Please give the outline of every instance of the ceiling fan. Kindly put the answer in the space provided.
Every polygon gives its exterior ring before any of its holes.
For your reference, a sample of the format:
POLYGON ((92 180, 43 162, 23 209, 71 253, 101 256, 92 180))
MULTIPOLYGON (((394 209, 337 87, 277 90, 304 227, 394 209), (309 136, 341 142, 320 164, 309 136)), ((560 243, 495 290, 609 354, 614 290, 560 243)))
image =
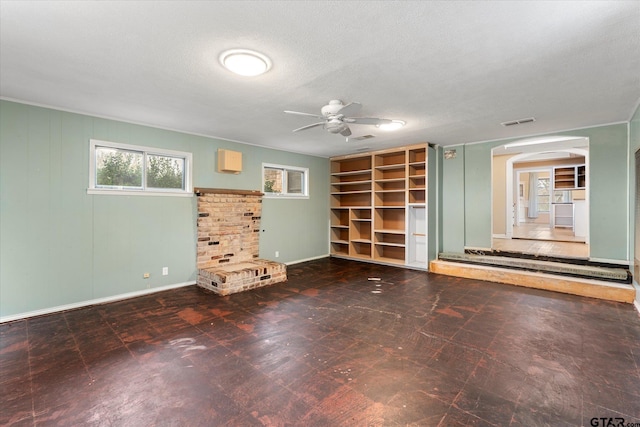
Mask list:
POLYGON ((321 109, 321 115, 292 111, 284 111, 285 113, 290 114, 314 117, 323 120, 318 122, 292 130, 296 132, 314 127, 321 126, 329 132, 335 134, 339 133, 346 137, 351 136, 351 131, 348 124, 371 125, 376 125, 378 126, 392 123, 391 119, 384 119, 364 117, 351 117, 355 114, 359 112, 362 107, 360 103, 354 102, 344 105, 342 101, 338 100, 332 100, 321 109))

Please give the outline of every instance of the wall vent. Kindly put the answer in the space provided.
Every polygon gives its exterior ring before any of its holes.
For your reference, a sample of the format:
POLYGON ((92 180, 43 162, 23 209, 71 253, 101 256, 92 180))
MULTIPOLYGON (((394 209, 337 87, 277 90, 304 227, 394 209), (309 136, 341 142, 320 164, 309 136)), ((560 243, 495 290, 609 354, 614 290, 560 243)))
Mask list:
POLYGON ((528 117, 530 118, 525 118, 511 121, 503 122, 502 121, 501 125, 507 127, 521 124, 530 123, 536 121, 534 117, 528 117))

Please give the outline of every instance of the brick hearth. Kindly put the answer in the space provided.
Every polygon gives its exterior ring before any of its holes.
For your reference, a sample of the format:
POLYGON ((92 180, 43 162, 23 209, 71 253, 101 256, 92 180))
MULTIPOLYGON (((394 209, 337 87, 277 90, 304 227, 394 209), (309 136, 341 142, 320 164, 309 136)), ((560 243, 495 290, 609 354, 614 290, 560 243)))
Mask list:
POLYGON ((195 191, 198 197, 198 216, 197 251, 198 285, 221 295, 226 295, 276 283, 287 280, 286 265, 267 260, 259 259, 259 241, 262 204, 262 193, 254 191, 197 188, 195 191))

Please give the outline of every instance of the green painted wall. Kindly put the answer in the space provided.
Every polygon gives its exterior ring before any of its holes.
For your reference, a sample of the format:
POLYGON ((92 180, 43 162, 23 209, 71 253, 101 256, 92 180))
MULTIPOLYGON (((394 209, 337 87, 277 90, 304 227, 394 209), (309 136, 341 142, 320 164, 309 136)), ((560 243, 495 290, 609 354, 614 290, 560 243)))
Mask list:
MULTIPOLYGON (((437 233, 438 235, 436 208, 438 201, 439 193, 437 185, 429 185, 427 191, 427 211, 428 225, 427 223, 428 249, 428 262, 437 258, 438 248, 438 244, 437 233)), ((427 183, 437 183, 439 169, 437 163, 438 163, 439 149, 428 145, 427 148, 427 183)))
POLYGON ((636 259, 640 259, 640 254, 636 249, 640 248, 640 241, 636 241, 635 237, 637 233, 636 227, 640 224, 636 224, 635 213, 635 207, 636 201, 635 197, 636 187, 635 153, 640 149, 640 105, 638 105, 629 125, 629 157, 630 161, 629 176, 629 182, 630 186, 629 199, 630 236, 631 236, 629 248, 631 261, 633 262, 633 266, 631 270, 634 274, 634 285, 636 288, 636 300, 640 305, 640 277, 637 276, 640 269, 640 265, 636 265, 636 259))
POLYGON ((261 163, 265 162, 310 168, 310 198, 305 200, 264 200, 260 256, 272 260, 277 249, 280 253, 279 261, 289 262, 326 255, 328 250, 329 159, 290 153, 142 126, 4 101, 0 101, 0 317, 8 316, 127 293, 195 281, 196 197, 115 196, 87 194, 89 167, 89 138, 183 151, 193 153, 194 187, 206 187, 259 190, 261 186, 261 163), (216 173, 218 147, 243 152, 243 172, 237 175, 216 173), (161 276, 162 267, 169 267, 169 276, 161 276), (143 272, 151 272, 151 279, 142 279, 143 272))
MULTIPOLYGON (((627 124, 617 124, 579 130, 555 133, 552 135, 564 135, 588 137, 590 142, 589 174, 590 178, 590 224, 591 258, 627 261, 628 235, 627 213, 629 197, 627 191, 627 180, 629 172, 627 165, 627 124)), ((491 247, 491 148, 517 140, 516 139, 465 145, 463 150, 458 147, 458 158, 450 160, 443 160, 443 240, 443 251, 462 251, 464 246, 487 248, 491 247), (459 230, 460 224, 464 224, 464 231, 459 230), (465 154, 460 158, 461 150, 465 154)))
POLYGON ((464 252, 465 242, 465 146, 455 146, 453 147, 445 147, 441 152, 441 202, 440 206, 441 240, 440 245, 443 252, 464 252), (456 158, 444 159, 444 152, 448 150, 456 150, 456 158))

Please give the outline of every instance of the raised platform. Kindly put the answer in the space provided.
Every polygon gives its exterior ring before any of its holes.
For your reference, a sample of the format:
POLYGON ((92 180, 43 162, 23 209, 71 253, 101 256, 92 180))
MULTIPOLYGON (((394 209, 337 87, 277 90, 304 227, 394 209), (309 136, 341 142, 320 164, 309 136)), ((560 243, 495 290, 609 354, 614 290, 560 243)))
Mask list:
POLYGON ((505 253, 501 252, 493 253, 451 253, 445 252, 438 255, 439 260, 491 266, 545 273, 556 274, 565 276, 608 281, 617 283, 630 284, 632 279, 631 274, 625 267, 593 262, 582 259, 551 257, 533 257, 522 254, 518 256, 514 253, 505 253))
POLYGON ((198 270, 198 274, 197 285, 212 291, 223 296, 277 283, 282 282, 287 280, 286 265, 281 263, 260 259, 236 264, 228 264, 220 266, 198 270))
POLYGON ((574 265, 566 262, 546 261, 541 261, 504 257, 462 254, 440 254, 440 259, 432 261, 430 265, 430 272, 465 278, 489 281, 590 297, 621 302, 632 303, 635 297, 635 290, 633 286, 627 283, 627 271, 622 268, 616 268, 597 266, 574 265))

